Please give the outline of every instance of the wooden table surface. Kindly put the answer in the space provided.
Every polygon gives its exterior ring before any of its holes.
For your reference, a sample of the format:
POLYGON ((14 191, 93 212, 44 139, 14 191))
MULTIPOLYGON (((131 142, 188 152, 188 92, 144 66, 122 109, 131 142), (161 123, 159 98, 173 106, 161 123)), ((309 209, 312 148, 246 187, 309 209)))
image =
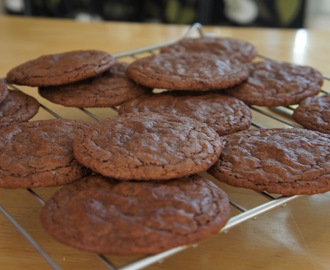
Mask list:
MULTIPOLYGON (((230 230, 201 243, 196 247, 185 250, 147 268, 151 270, 171 269, 175 270, 182 269, 314 269, 330 269, 330 216, 329 211, 330 193, 299 198, 289 203, 284 207, 280 207, 236 226, 230 230)), ((21 63, 41 55, 80 49, 99 49, 115 54, 151 45, 177 40, 185 34, 189 26, 103 22, 91 23, 84 23, 65 20, 56 20, 10 17, 0 17, 0 76, 4 77, 9 69, 21 63)), ((247 28, 204 27, 204 32, 216 35, 241 38, 255 44, 260 54, 272 58, 316 67, 326 76, 330 77, 330 33, 302 30, 287 30, 247 28)), ((39 223, 40 203, 27 190, 10 190, 0 189, 0 205, 56 262, 63 269, 108 269, 102 260, 94 254, 79 251, 59 243, 45 233, 39 223)), ((44 258, 16 228, 4 214, 0 212, 0 269, 53 269, 44 258)), ((248 207, 253 207, 261 203, 260 194, 222 185, 223 189, 233 198, 248 207)), ((22 87, 23 91, 38 98, 45 106, 59 113, 63 118, 89 118, 78 109, 67 109, 41 99, 34 88, 22 87)), ((41 188, 33 190, 45 200, 50 197, 56 188, 41 188)), ((109 257, 117 265, 123 265, 135 258, 109 257)), ((33 120, 55 117, 42 109, 33 120)), ((109 117, 113 112, 101 110, 91 110, 102 118, 109 117)), ((278 125, 267 118, 263 120, 266 126, 278 125)), ((324 90, 329 90, 329 81, 324 84, 324 90)))

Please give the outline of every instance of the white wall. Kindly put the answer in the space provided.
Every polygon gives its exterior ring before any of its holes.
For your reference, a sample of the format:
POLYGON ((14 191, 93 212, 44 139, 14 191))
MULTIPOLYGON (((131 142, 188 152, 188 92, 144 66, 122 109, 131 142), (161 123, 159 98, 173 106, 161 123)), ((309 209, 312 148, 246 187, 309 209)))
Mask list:
POLYGON ((330 0, 307 0, 306 14, 305 23, 306 28, 315 29, 321 29, 330 30, 330 0))

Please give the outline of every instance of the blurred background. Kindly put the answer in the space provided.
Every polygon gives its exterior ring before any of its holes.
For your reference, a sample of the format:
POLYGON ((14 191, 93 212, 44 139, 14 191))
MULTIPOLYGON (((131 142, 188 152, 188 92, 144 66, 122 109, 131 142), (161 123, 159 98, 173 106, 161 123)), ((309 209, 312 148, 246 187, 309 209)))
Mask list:
POLYGON ((330 0, 228 0, 0 0, 0 13, 24 16, 34 16, 73 19, 83 21, 111 21, 148 22, 153 22, 179 24, 189 24, 197 22, 207 25, 254 26, 259 27, 296 28, 330 29, 330 0))

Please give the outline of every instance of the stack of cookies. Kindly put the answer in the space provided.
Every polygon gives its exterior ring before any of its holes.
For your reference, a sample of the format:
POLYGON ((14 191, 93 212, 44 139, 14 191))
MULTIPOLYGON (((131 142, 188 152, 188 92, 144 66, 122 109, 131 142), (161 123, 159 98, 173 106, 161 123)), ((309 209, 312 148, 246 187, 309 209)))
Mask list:
POLYGON ((226 223, 230 217, 230 209, 227 195, 211 181, 196 174, 207 170, 217 161, 223 148, 223 141, 213 129, 186 116, 167 114, 145 113, 120 115, 94 123, 76 136, 73 143, 73 155, 79 163, 93 171, 92 175, 63 187, 46 203, 41 215, 41 221, 46 230, 58 240, 81 249, 98 253, 119 255, 150 254, 160 252, 178 246, 196 243, 217 233, 226 223))
MULTIPOLYGON (((125 114, 94 123, 62 119, 35 121, 12 126, 3 132, 0 144, 1 151, 5 153, 1 166, 2 175, 0 185, 5 188, 25 188, 64 185, 46 204, 42 210, 41 221, 47 231, 57 239, 74 247, 93 252, 118 255, 149 254, 163 251, 178 246, 196 243, 217 233, 226 223, 230 217, 229 197, 211 181, 196 174, 206 171, 217 161, 223 148, 223 141, 213 129, 205 124, 183 115, 150 113, 125 114), (14 168, 8 164, 17 164, 14 168)), ((97 52, 78 51, 44 56, 21 65, 11 70, 7 76, 7 82, 21 85, 38 86, 40 94, 49 98, 55 93, 60 93, 57 99, 69 106, 88 107, 88 101, 91 106, 117 106, 126 100, 150 93, 150 88, 137 84, 126 75, 127 64, 112 61, 112 57, 100 51, 101 59, 97 59, 97 52), (76 99, 61 95, 61 93, 75 93, 81 100, 76 99), (95 93, 88 93, 89 89, 95 89, 95 93), (89 71, 87 65, 94 71, 89 71), (114 94, 111 98, 109 92, 114 94)))
MULTIPOLYGON (((204 92, 217 89, 216 93, 236 98, 248 105, 264 106, 268 107, 310 103, 315 102, 314 111, 321 111, 327 105, 319 106, 318 100, 326 101, 327 97, 315 96, 320 93, 323 82, 323 76, 316 68, 269 60, 251 62, 257 54, 252 45, 234 39, 216 38, 201 38, 199 39, 185 39, 162 49, 161 54, 138 60, 131 64, 127 70, 130 77, 140 83, 152 87, 162 87, 160 76, 164 75, 166 81, 165 88, 172 90, 195 90, 204 92), (231 71, 239 69, 240 79, 233 80, 233 73, 220 80, 215 73, 218 67, 223 65, 223 61, 228 64, 239 60, 239 65, 229 65, 231 71), (184 84, 186 77, 191 84, 191 73, 196 81, 194 86, 184 84), (172 85, 177 79, 181 81, 180 88, 172 85), (192 58, 203 60, 189 62, 186 58, 192 58), (248 76, 243 79, 244 70, 248 69, 248 76), (206 61, 213 61, 218 64, 207 64, 206 61), (217 84, 211 81, 215 78, 217 84), (211 56, 205 57, 206 52, 211 56)), ((219 180, 235 186, 248 188, 258 191, 263 191, 290 196, 300 194, 313 194, 326 192, 330 190, 329 166, 330 162, 328 158, 329 148, 329 136, 323 133, 299 129, 275 129, 247 130, 242 129, 226 133, 219 132, 220 135, 224 135, 225 147, 219 159, 208 172, 219 180)), ((143 101, 141 97, 123 104, 118 113, 141 111, 170 111, 180 113, 182 111, 194 118, 198 110, 187 112, 185 108, 185 102, 180 101, 180 105, 175 104, 178 98, 167 103, 164 97, 176 95, 175 91, 160 94, 158 104, 154 96, 143 101)), ((305 111, 306 105, 294 113, 295 119, 300 119, 299 112, 305 111)), ((320 122, 320 120, 306 121, 310 126, 320 122)), ((199 93, 202 100, 206 95, 199 93)), ((211 98, 214 102, 219 103, 215 98, 211 98)), ((210 123, 211 128, 217 129, 210 123)), ((201 112, 204 106, 200 106, 201 112)), ((207 123, 207 120, 199 119, 207 123)))
POLYGON ((53 102, 66 106, 79 107, 107 107, 119 105, 129 99, 146 93, 149 89, 135 83, 126 76, 127 63, 122 63, 118 62, 109 54, 103 51, 91 50, 73 51, 62 53, 42 56, 27 62, 12 69, 7 75, 7 83, 39 87, 39 91, 40 95, 53 102))
MULTIPOLYGON (((0 144, 1 154, 0 186, 7 188, 24 188, 54 186, 72 182, 88 174, 89 170, 76 161, 73 156, 72 145, 74 137, 89 124, 78 121, 59 119, 52 120, 36 121, 7 124, 1 131, 0 144)), ((99 75, 114 65, 115 61, 110 54, 99 51, 74 51, 60 54, 42 56, 22 64, 9 71, 6 78, 7 83, 39 87, 70 83, 99 75)), ((22 114, 32 116, 38 111, 39 103, 32 98, 18 91, 7 91, 8 97, 0 104, 2 109, 14 113, 16 118, 23 119, 22 114), (16 102, 19 110, 13 112, 14 101, 21 99, 20 103, 16 102)), ((9 116, 0 118, 1 123, 8 122, 9 116)), ((1 83, 1 89, 7 90, 3 85, 1 83)))
POLYGON ((124 255, 157 253, 177 246, 196 243, 218 232, 230 218, 230 209, 227 195, 211 181, 198 174, 206 171, 220 181, 240 187, 286 195, 323 193, 330 190, 330 163, 328 159, 330 136, 320 132, 296 128, 288 129, 250 129, 252 115, 249 106, 285 106, 298 103, 306 97, 317 96, 323 83, 323 75, 314 68, 273 61, 254 61, 258 50, 251 44, 241 40, 229 38, 201 37, 196 39, 185 38, 172 45, 162 48, 159 53, 138 59, 129 64, 116 61, 111 55, 100 51, 77 51, 44 56, 21 65, 8 72, 6 82, 22 85, 37 86, 41 96, 55 103, 76 107, 108 107, 119 106, 118 115, 95 123, 60 119, 43 121, 34 121, 13 126, 5 130, 0 141, 0 150, 7 156, 0 164, 1 179, 0 186, 8 188, 65 185, 47 202, 42 211, 41 221, 45 229, 59 241, 83 250, 107 254, 124 255), (6 160, 15 159, 16 167, 6 160))
MULTIPOLYGON (((163 49, 157 54, 134 61, 128 68, 128 75, 138 83, 153 88, 166 88, 166 92, 136 98, 125 103, 119 108, 119 114, 143 112, 182 114, 208 124, 225 140, 225 147, 219 159, 208 172, 219 180, 235 186, 285 195, 310 194, 323 193, 330 190, 329 159, 329 136, 320 132, 298 129, 263 129, 259 130, 249 129, 250 123, 249 105, 270 107, 294 105, 304 100, 303 104, 310 103, 315 99, 325 101, 327 97, 319 97, 324 77, 316 68, 269 60, 259 61, 254 60, 257 52, 253 45, 240 40, 221 38, 206 37, 194 39, 184 39, 163 49)), ((300 119, 299 114, 305 107, 293 113, 296 119, 300 119)), ((315 100, 314 111, 319 104, 315 100)))

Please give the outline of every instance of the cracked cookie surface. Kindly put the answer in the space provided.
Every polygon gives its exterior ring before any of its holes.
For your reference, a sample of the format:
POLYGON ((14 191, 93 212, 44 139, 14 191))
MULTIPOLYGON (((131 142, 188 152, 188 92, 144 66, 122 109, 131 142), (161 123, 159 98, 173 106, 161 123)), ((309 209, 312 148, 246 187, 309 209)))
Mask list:
POLYGON ((26 62, 15 67, 8 72, 6 79, 8 83, 31 86, 49 86, 66 84, 93 77, 107 70, 115 63, 115 59, 109 54, 105 52, 96 50, 80 50, 76 51, 72 51, 56 54, 44 55, 32 60, 26 62))
POLYGON ((308 194, 323 193, 330 190, 330 161, 329 157, 330 149, 330 135, 314 131, 296 128, 288 128, 286 129, 253 129, 232 134, 226 136, 225 141, 225 147, 219 159, 209 171, 209 173, 221 181, 234 186, 248 188, 259 191, 266 191, 270 193, 276 193, 288 196, 300 194, 308 194))
POLYGON ((161 53, 138 59, 131 63, 128 68, 127 72, 130 78, 142 85, 153 88, 159 88, 173 90, 195 90, 204 91, 227 88, 237 84, 247 79, 248 75, 248 70, 246 65, 234 59, 224 59, 205 53, 173 54, 161 53))
POLYGON ((188 53, 205 52, 213 54, 218 56, 232 59, 236 59, 242 62, 249 62, 253 60, 257 55, 257 51, 256 47, 252 44, 246 41, 238 39, 226 37, 202 37, 200 38, 186 38, 182 39, 175 43, 160 49, 160 53, 169 53, 174 54, 179 53, 188 53))
POLYGON ((40 105, 38 101, 34 98, 22 92, 16 91, 9 91, 9 92, 6 98, 0 105, 0 127, 7 126, 14 123, 25 122, 32 118, 38 112, 40 105))
POLYGON ((48 201, 42 210, 41 217, 41 223, 48 233, 58 240, 79 249, 102 254, 123 255, 149 254, 156 253, 178 246, 192 244, 210 237, 220 231, 230 217, 230 210, 227 195, 211 181, 196 175, 164 182, 158 181, 137 182, 125 181, 117 181, 97 175, 93 175, 77 181, 62 188, 48 201))
POLYGON ((118 113, 121 114, 125 113, 148 112, 180 114, 190 117, 208 125, 214 129, 220 136, 247 129, 251 124, 251 114, 250 109, 244 102, 233 97, 214 93, 209 93, 197 94, 180 91, 170 91, 159 94, 152 94, 136 98, 124 103, 119 109, 118 113))
POLYGON ((100 75, 89 79, 70 84, 50 87, 43 87, 39 88, 39 94, 43 97, 55 103, 71 107, 104 107, 117 106, 130 99, 134 98, 151 91, 152 90, 137 84, 126 75, 126 70, 129 63, 116 62, 111 68, 100 75))
POLYGON ((98 122, 77 137, 74 142, 74 155, 79 162, 96 172, 106 176, 124 180, 166 180, 200 172, 209 168, 218 158, 223 147, 223 141, 213 129, 188 117, 176 115, 149 113, 133 113, 115 116, 98 122))
POLYGON ((294 110, 293 115, 293 119, 304 127, 308 129, 315 130, 326 133, 330 134, 330 95, 326 95, 324 96, 320 96, 308 97, 301 101, 298 107, 294 110))
POLYGON ((78 179, 86 175, 89 171, 74 159, 72 151, 72 144, 76 134, 82 131, 89 124, 85 122, 70 120, 55 119, 53 120, 42 120, 16 124, 2 128, 0 132, 0 150, 1 154, 0 159, 0 187, 7 188, 23 188, 40 187, 62 185, 78 179))
POLYGON ((285 106, 299 103, 303 99, 308 96, 312 96, 319 93, 323 84, 323 76, 317 69, 307 66, 303 66, 284 62, 268 61, 260 61, 248 65, 250 72, 249 78, 244 82, 239 85, 233 87, 226 90, 227 94, 235 97, 243 101, 248 105, 269 106, 285 106))

